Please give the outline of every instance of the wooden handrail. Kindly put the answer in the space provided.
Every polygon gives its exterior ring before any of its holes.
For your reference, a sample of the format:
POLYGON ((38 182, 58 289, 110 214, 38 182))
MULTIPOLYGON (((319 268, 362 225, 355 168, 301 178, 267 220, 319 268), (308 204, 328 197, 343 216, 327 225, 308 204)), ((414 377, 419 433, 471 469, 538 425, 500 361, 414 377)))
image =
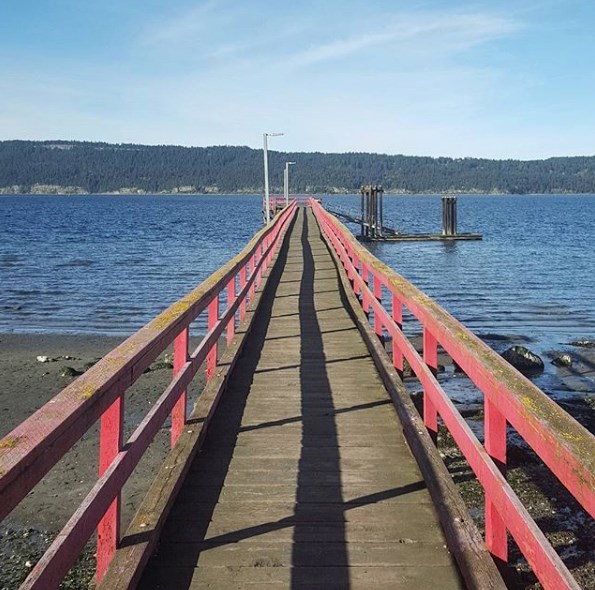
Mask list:
POLYGON ((430 298, 375 257, 357 242, 347 228, 313 200, 311 205, 324 233, 342 262, 356 294, 360 294, 365 311, 373 310, 375 332, 380 337, 385 329, 393 340, 393 365, 402 371, 402 359, 406 358, 424 388, 424 422, 432 434, 437 433, 437 419, 439 414, 486 491, 486 542, 493 555, 501 560, 507 560, 506 531, 511 533, 541 582, 550 588, 578 588, 576 582, 508 484, 503 474, 506 461, 506 424, 510 423, 558 478, 591 515, 595 515, 595 437, 591 434, 539 389, 430 298), (435 378, 438 344, 442 347, 465 372, 485 396, 485 447, 479 442, 435 378), (424 335, 423 359, 416 351, 401 330, 402 306, 407 307, 423 327, 424 335), (382 304, 382 286, 390 293, 392 300, 392 317, 382 304))
POLYGON ((296 211, 296 201, 278 214, 270 225, 258 232, 241 252, 184 297, 176 302, 107 355, 6 436, 0 442, 0 519, 4 518, 49 471, 97 420, 101 419, 100 438, 100 478, 23 584, 23 588, 49 588, 57 586, 94 530, 98 526, 97 572, 100 579, 114 553, 119 539, 119 498, 122 488, 156 433, 168 416, 172 414, 172 447, 186 421, 185 391, 203 362, 207 359, 207 377, 216 364, 218 339, 225 331, 229 340, 235 331, 236 311, 242 317, 280 241, 296 211), (123 439, 123 394, 173 341, 174 345, 174 379, 126 443, 123 439), (190 324, 208 307, 209 312, 208 331, 194 352, 188 354, 188 333, 190 324), (219 295, 227 292, 227 308, 219 316, 219 295), (236 281, 240 287, 236 295, 236 281))

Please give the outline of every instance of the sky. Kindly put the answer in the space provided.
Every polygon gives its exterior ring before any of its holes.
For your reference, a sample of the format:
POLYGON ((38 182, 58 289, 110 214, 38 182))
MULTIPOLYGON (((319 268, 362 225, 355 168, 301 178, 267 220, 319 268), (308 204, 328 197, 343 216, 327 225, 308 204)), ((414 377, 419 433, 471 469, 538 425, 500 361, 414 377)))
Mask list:
POLYGON ((595 2, 591 0, 426 0, 292 0, 38 0, 0 0, 0 139, 57 139, 196 146, 239 145, 261 148, 263 132, 282 132, 286 135, 269 139, 270 148, 282 151, 363 152, 434 156, 536 159, 554 156, 595 155, 595 2))

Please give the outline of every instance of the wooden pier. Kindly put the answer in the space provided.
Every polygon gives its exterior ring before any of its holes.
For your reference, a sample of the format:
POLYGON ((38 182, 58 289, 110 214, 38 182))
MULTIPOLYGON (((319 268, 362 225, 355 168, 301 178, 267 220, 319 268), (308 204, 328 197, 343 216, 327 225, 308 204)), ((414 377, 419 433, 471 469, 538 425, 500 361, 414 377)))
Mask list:
POLYGON ((139 588, 193 587, 239 588, 262 584, 288 588, 409 588, 439 586, 444 589, 462 587, 457 568, 449 551, 427 488, 405 441, 396 414, 365 343, 342 300, 338 272, 311 211, 301 210, 289 237, 288 247, 281 252, 279 273, 274 273, 255 319, 254 330, 232 374, 201 451, 193 463, 162 534, 157 555, 149 562, 139 588), (431 565, 429 573, 420 565, 431 565))
POLYGON ((21 587, 28 589, 56 589, 89 538, 97 532, 97 589, 259 588, 504 589, 500 572, 507 560, 510 534, 545 589, 580 587, 505 479, 507 424, 510 424, 591 516, 595 515, 595 438, 531 383, 424 294, 365 250, 339 222, 311 198, 302 208, 294 200, 232 260, 100 361, 0 442, 0 519, 11 511, 95 422, 100 419, 100 468, 97 482, 21 587), (132 434, 125 441, 123 405, 127 389, 170 343, 174 348, 173 380, 132 434), (123 486, 157 432, 171 415, 171 449, 127 531, 119 531, 123 486), (484 393, 485 437, 480 443, 435 378, 440 345, 484 393), (440 420, 458 445, 485 493, 485 537, 480 536, 434 444, 440 420), (423 414, 419 415, 401 378, 406 359, 423 389, 423 414), (406 308, 423 328, 423 354, 418 353, 401 329, 406 308), (196 374, 204 368, 208 381, 192 412, 186 413, 186 391, 196 374), (189 349, 189 328, 203 312, 208 320, 207 332, 194 350, 189 349))

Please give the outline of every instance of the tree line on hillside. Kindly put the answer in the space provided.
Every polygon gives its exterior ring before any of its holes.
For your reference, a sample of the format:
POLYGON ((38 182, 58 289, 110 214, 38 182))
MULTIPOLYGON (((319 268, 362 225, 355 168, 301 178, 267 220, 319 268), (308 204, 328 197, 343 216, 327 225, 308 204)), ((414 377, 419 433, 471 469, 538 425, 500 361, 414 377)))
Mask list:
MULTIPOLYGON (((0 189, 4 192, 31 192, 35 186, 77 187, 82 191, 92 193, 116 192, 131 189, 149 193, 172 192, 211 192, 228 193, 259 192, 263 191, 262 151, 244 147, 225 146, 209 147, 151 146, 89 142, 12 140, 0 142, 0 189)), ((422 193, 464 192, 487 193, 595 193, 595 157, 560 157, 534 161, 498 160, 471 158, 440 158, 362 153, 288 153, 269 151, 269 165, 272 191, 282 192, 284 161, 295 161, 296 165, 291 168, 291 193, 310 193, 356 192, 362 184, 381 183, 387 192, 422 193)))

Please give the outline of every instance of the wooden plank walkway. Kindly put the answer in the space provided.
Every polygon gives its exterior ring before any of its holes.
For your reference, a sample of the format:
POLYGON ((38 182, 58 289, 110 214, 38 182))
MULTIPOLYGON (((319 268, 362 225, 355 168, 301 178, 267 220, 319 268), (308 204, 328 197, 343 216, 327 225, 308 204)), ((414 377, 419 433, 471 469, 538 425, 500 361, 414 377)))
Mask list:
POLYGON ((158 549, 144 572, 139 588, 375 588, 461 588, 457 567, 447 548, 431 499, 403 437, 400 424, 367 349, 342 300, 337 271, 310 209, 301 209, 289 238, 289 247, 279 255, 282 271, 262 300, 253 332, 234 370, 201 450, 194 462, 163 531, 158 549))

